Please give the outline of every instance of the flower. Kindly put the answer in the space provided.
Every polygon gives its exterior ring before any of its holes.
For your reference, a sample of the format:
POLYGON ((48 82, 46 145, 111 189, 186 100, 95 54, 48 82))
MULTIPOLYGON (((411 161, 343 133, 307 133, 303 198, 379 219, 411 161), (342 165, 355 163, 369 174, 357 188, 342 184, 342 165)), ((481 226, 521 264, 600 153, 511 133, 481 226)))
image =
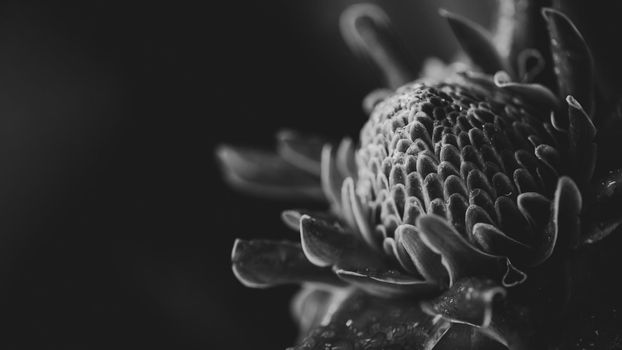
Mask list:
POLYGON ((616 115, 596 93, 590 50, 569 18, 555 9, 542 8, 558 90, 535 80, 546 75, 546 53, 520 45, 529 42, 519 20, 526 20, 518 4, 505 1, 496 37, 463 17, 441 10, 471 61, 447 66, 431 60, 422 77, 412 83, 386 15, 374 5, 354 5, 343 14, 341 25, 344 37, 353 50, 379 65, 388 87, 368 94, 362 105, 370 115, 357 142, 347 138, 336 144, 288 130, 277 135, 277 152, 253 150, 224 146, 217 151, 226 179, 235 187, 260 195, 285 198, 302 198, 329 203, 329 211, 289 210, 281 215, 286 225, 300 232, 300 241, 236 240, 232 254, 233 272, 244 285, 258 288, 289 283, 304 285, 292 305, 304 338, 297 349, 422 348, 489 348, 534 349, 550 340, 538 328, 550 320, 546 313, 562 306, 571 290, 559 286, 571 251, 601 240, 622 224, 622 215, 602 209, 619 199, 622 171, 597 156, 598 142, 612 142, 601 128, 616 115))

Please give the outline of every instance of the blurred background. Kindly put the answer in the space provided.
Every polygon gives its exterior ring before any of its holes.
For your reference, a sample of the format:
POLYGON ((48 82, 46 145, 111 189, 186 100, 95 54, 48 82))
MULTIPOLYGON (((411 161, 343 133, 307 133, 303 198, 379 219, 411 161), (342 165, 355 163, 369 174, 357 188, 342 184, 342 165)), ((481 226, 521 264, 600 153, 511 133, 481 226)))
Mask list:
MULTIPOLYGON (((222 182, 213 158, 214 146, 225 143, 271 147, 274 133, 285 126, 334 138, 355 134, 366 119, 360 108, 363 96, 382 83, 373 67, 353 57, 338 34, 338 14, 353 1, 317 0, 250 2, 201 2, 73 1, 37 2, 4 0, 0 6, 0 292, 1 347, 7 349, 211 348, 250 349, 280 349, 292 344, 296 337, 287 302, 297 288, 287 287, 270 290, 249 290, 237 282, 230 270, 230 250, 235 237, 296 238, 280 223, 279 212, 295 204, 270 202, 233 192, 222 182)), ((381 1, 412 54, 414 70, 431 54, 449 60, 456 47, 446 25, 437 17, 437 7, 444 6, 486 25, 491 1, 464 4, 431 0, 391 1, 381 1)))

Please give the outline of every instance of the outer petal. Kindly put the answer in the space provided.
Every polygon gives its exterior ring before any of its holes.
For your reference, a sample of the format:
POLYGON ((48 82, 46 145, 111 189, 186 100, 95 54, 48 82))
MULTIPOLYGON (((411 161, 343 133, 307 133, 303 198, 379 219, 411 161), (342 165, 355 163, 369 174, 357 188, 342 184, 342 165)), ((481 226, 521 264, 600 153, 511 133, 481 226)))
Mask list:
POLYGON ((508 347, 512 350, 527 350, 544 348, 541 344, 536 344, 533 337, 534 331, 530 325, 529 319, 524 311, 504 301, 506 293, 504 289, 491 281, 474 278, 468 278, 457 282, 450 289, 440 296, 427 302, 422 303, 423 310, 432 315, 438 315, 450 321, 474 326, 508 347))
POLYGON ((492 74, 500 70, 510 70, 506 62, 501 56, 494 45, 491 39, 491 35, 484 28, 473 22, 465 18, 442 9, 439 14, 448 21, 454 34, 464 50, 474 63, 482 69, 485 73, 492 74))
POLYGON ((559 96, 563 98, 568 95, 573 95, 586 104, 587 109, 591 114, 593 105, 593 88, 594 84, 593 71, 593 59, 590 51, 580 33, 569 18, 559 11, 549 8, 543 8, 542 14, 547 23, 551 42, 551 50, 555 67, 554 70, 557 76, 559 91, 559 96))
POLYGON ((358 268, 377 268, 385 266, 383 259, 377 252, 373 250, 355 235, 344 232, 340 228, 319 219, 315 219, 306 215, 302 215, 300 222, 300 228, 302 248, 309 261, 315 265, 322 267, 334 265, 344 266, 358 268))
POLYGON ((322 269, 310 263, 305 257, 300 244, 284 241, 255 240, 249 241, 237 239, 232 250, 232 268, 235 275, 241 283, 249 287, 262 288, 276 285, 307 282, 315 282, 339 285, 343 284, 327 269, 322 269))
POLYGON ((320 176, 321 158, 321 154, 322 148, 325 142, 317 137, 313 137, 305 136, 292 130, 282 130, 277 135, 277 151, 281 157, 293 165, 314 175, 320 176))
POLYGON ((419 279, 402 273, 395 270, 379 270, 381 271, 367 269, 355 270, 336 268, 335 273, 343 280, 355 285, 360 288, 373 295, 383 297, 391 297, 409 295, 415 298, 426 297, 438 292, 439 288, 436 284, 419 279))
POLYGON ((321 200, 323 197, 321 188, 317 179, 308 173, 290 164, 274 153, 229 146, 220 146, 216 153, 220 161, 225 178, 233 187, 256 195, 286 199, 308 199, 321 200))

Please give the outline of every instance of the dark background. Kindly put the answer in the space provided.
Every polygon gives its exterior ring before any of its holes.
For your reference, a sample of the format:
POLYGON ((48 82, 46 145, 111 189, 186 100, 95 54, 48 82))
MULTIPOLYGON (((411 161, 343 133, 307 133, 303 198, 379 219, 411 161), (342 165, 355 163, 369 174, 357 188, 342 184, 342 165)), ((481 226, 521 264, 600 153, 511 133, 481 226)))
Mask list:
MULTIPOLYGON (((269 202, 239 194, 224 186, 213 158, 213 148, 221 142, 271 147, 274 132, 285 126, 336 138, 355 134, 365 120, 360 107, 363 96, 381 83, 373 67, 353 57, 338 34, 338 16, 350 1, 322 0, 264 2, 141 2, 131 1, 45 2, 3 1, 0 6, 0 318, 0 347, 7 349, 211 348, 260 349, 283 348, 293 343, 296 331, 289 317, 288 301, 295 287, 266 290, 244 289, 230 272, 230 250, 235 237, 283 238, 291 234, 280 224, 279 213, 290 204, 269 202)), ((456 45, 435 11, 440 4, 483 22, 487 17, 475 6, 451 5, 450 1, 394 1, 384 2, 413 55, 413 68, 418 68, 423 58, 433 53, 448 60, 456 45)))

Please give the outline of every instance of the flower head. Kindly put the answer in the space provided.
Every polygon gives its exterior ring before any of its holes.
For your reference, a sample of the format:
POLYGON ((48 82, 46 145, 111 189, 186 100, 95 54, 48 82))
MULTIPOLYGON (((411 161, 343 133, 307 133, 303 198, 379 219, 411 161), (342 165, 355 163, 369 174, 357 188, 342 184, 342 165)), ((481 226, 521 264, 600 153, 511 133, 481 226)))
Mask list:
POLYGON ((310 335, 299 347, 304 349, 330 345, 346 349, 362 346, 376 348, 420 346, 432 350, 467 336, 472 347, 485 348, 499 343, 515 349, 532 348, 532 312, 519 295, 543 289, 547 278, 561 274, 568 251, 603 238, 622 222, 620 215, 598 211, 608 202, 616 199, 622 171, 607 172, 613 165, 597 160, 597 126, 612 117, 603 111, 596 123, 590 115, 597 113, 590 51, 569 18, 551 8, 541 11, 549 32, 558 93, 533 80, 545 69, 544 54, 531 48, 516 51, 519 29, 499 31, 498 38, 516 41, 497 46, 488 31, 461 17, 441 10, 470 58, 470 64, 427 67, 422 78, 409 83, 410 77, 385 13, 373 5, 356 5, 345 12, 341 25, 347 44, 379 66, 389 87, 371 93, 363 103, 370 116, 357 142, 347 138, 337 145, 290 131, 279 133, 277 153, 222 147, 219 152, 226 178, 235 186, 263 195, 327 201, 328 211, 288 210, 283 213, 284 224, 300 232, 300 243, 237 240, 232 255, 234 273, 246 286, 263 287, 287 283, 302 283, 304 287, 292 306, 304 335, 310 335))

